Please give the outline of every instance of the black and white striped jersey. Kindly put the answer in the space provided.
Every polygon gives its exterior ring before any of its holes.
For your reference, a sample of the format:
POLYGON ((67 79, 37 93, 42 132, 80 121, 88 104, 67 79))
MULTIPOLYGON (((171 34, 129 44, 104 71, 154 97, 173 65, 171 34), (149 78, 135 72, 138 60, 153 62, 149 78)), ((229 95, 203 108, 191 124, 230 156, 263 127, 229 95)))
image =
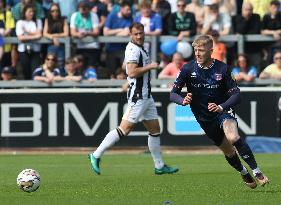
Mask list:
MULTIPOLYGON (((129 84, 129 88, 127 94, 128 101, 129 100, 136 101, 139 99, 146 99, 150 98, 151 94, 150 75, 150 71, 145 73, 141 76, 137 78, 133 78, 127 77, 128 82, 129 84)), ((133 43, 134 42, 129 42, 126 47, 125 54, 126 71, 128 74, 127 65, 130 63, 134 63, 138 65, 137 67, 143 67, 151 63, 150 58, 148 53, 143 47, 133 43)))

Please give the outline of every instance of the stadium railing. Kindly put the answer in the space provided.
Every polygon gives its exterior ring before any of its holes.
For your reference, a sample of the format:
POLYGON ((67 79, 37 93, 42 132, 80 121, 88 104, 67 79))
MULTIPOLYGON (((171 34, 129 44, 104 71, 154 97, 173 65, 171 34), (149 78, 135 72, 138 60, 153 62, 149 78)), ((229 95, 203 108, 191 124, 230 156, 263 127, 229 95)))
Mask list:
MULTIPOLYGON (((56 82, 50 85, 46 83, 32 80, 20 80, 4 81, 0 81, 0 88, 4 89, 27 88, 121 88, 122 85, 128 81, 124 80, 115 80, 107 79, 109 80, 104 79, 100 79, 93 82, 87 80, 83 80, 80 82, 66 81, 56 82)), ((281 82, 280 80, 270 79, 257 79, 253 82, 249 83, 243 83, 239 84, 241 88, 242 87, 254 87, 277 86, 281 86, 281 82)), ((164 88, 168 88, 172 85, 173 81, 172 79, 162 79, 164 80, 156 79, 152 79, 151 83, 152 87, 164 88)))

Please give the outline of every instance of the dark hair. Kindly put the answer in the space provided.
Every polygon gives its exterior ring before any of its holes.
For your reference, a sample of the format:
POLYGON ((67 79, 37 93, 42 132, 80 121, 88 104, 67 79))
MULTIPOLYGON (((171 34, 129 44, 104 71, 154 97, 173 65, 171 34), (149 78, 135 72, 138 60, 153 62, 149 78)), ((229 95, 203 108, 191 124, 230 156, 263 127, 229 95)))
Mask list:
POLYGON ((75 55, 73 58, 74 61, 77 60, 80 62, 83 62, 84 65, 84 59, 83 55, 77 54, 79 55, 75 55))
POLYGON ((47 53, 47 56, 46 54, 45 60, 50 56, 54 57, 54 61, 57 62, 57 57, 55 53, 49 52, 51 53, 47 53))
POLYGON ((68 57, 65 61, 65 65, 71 64, 75 63, 73 58, 71 56, 69 59, 68 57))
POLYGON ((219 5, 216 3, 209 5, 209 9, 214 10, 219 10, 219 5))
POLYGON ((281 53, 281 50, 279 49, 275 49, 277 50, 274 50, 273 56, 274 56, 278 53, 281 53))
POLYGON ((144 25, 138 22, 135 22, 131 24, 129 28, 130 32, 131 32, 133 28, 140 29, 144 30, 144 25))
POLYGON ((280 5, 280 4, 279 0, 272 0, 270 3, 270 5, 274 5, 279 7, 280 5))
POLYGON ((84 0, 79 2, 77 7, 78 9, 81 8, 86 8, 90 9, 90 6, 87 1, 84 0))
POLYGON ((127 6, 131 7, 132 4, 129 0, 125 0, 120 3, 120 7, 123 7, 127 6))
POLYGON ((48 23, 48 33, 62 33, 63 31, 64 26, 64 22, 65 18, 61 16, 61 11, 59 5, 56 3, 52 3, 48 13, 47 19, 48 23), (53 19, 52 15, 51 14, 51 10, 53 6, 56 6, 58 10, 58 19, 53 19))
POLYGON ((34 15, 32 19, 32 22, 33 20, 36 24, 36 12, 35 8, 32 4, 28 4, 25 6, 24 7, 22 11, 21 19, 23 20, 27 20, 26 19, 25 15, 28 9, 32 9, 34 11, 34 15))
MULTIPOLYGON (((6 8, 6 0, 2 0, 3 6, 3 8, 6 8)), ((7 10, 5 9, 4 9, 5 11, 7 10)))
POLYGON ((237 60, 237 66, 238 64, 238 58, 241 57, 245 58, 247 67, 249 67, 249 58, 247 54, 241 53, 239 55, 238 53, 237 60))
POLYGON ((51 15, 51 10, 53 6, 56 6, 58 9, 58 16, 61 17, 61 12, 59 4, 55 3, 52 3, 48 12, 48 19, 51 15))

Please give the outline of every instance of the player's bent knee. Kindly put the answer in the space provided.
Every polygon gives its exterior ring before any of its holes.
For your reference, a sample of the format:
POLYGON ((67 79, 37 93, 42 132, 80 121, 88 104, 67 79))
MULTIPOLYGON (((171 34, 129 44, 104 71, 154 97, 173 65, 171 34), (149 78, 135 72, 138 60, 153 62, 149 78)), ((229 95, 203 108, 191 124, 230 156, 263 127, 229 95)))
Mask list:
POLYGON ((227 138, 230 143, 233 144, 238 140, 240 139, 240 136, 238 135, 228 135, 227 138))

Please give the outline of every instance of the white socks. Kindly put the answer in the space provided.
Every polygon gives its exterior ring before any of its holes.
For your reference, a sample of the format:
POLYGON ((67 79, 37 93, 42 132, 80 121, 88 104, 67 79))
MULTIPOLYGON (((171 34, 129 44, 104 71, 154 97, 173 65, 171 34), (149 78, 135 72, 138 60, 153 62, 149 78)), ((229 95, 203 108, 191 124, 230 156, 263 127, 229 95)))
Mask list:
POLYGON ((95 158, 100 158, 106 150, 115 144, 116 142, 120 140, 119 133, 118 135, 117 129, 113 129, 115 130, 110 131, 106 136, 95 152, 93 154, 95 158))
POLYGON ((253 173, 254 177, 257 173, 261 173, 261 171, 258 167, 255 169, 253 169, 253 173))
POLYGON ((164 163, 162 159, 160 145, 160 139, 159 135, 156 137, 152 137, 150 134, 148 137, 148 146, 149 150, 151 153, 155 166, 155 168, 159 169, 163 167, 164 165, 164 163))
MULTIPOLYGON (((261 173, 261 170, 258 168, 257 168, 253 170, 253 174, 255 177, 257 173, 261 173)), ((240 172, 242 175, 246 175, 248 173, 247 169, 243 166, 243 170, 240 172)))
POLYGON ((243 166, 243 170, 240 172, 242 175, 246 175, 248 172, 245 166, 243 166))
MULTIPOLYGON (((155 168, 159 169, 163 167, 164 165, 164 163, 162 159, 160 145, 160 139, 159 134, 158 134, 153 137, 150 134, 148 137, 148 146, 149 150, 151 153, 155 166, 155 168)), ((109 132, 106 136, 102 142, 93 154, 95 158, 100 158, 106 150, 112 146, 118 141, 120 140, 119 134, 117 130, 118 128, 109 132)))

